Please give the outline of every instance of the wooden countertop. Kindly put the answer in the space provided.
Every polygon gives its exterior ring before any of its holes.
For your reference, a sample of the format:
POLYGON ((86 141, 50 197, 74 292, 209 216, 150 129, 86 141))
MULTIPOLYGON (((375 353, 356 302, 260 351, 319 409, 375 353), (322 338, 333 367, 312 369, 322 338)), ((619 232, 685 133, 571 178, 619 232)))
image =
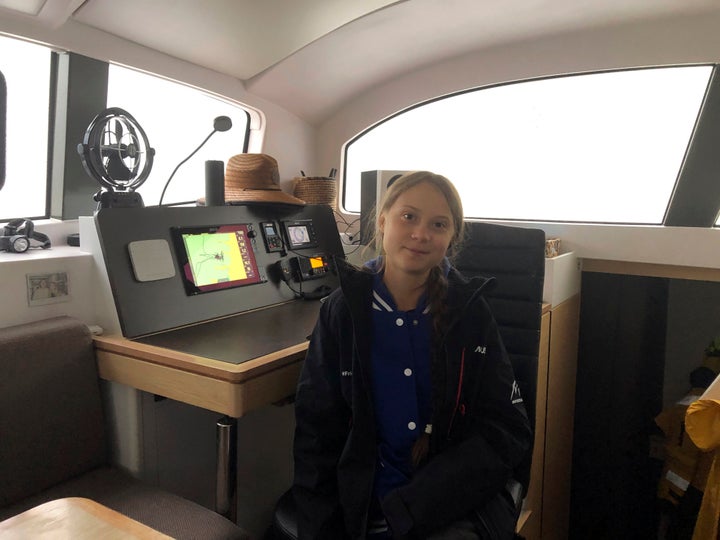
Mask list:
POLYGON ((94 337, 100 378, 239 418, 254 408, 283 400, 293 394, 308 345, 308 338, 316 321, 320 305, 317 301, 307 302, 298 300, 221 319, 132 340, 116 335, 94 337))

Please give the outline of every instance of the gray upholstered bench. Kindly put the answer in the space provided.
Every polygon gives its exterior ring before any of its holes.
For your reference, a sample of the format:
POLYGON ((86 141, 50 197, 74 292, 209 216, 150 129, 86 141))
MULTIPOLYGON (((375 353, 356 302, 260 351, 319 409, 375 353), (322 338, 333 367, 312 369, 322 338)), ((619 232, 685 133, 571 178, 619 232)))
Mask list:
POLYGON ((180 539, 248 539, 248 535, 231 521, 200 505, 137 480, 109 463, 102 402, 91 334, 83 324, 69 317, 60 317, 36 322, 0 329, 0 521, 44 502, 63 497, 87 497, 170 536, 180 539))

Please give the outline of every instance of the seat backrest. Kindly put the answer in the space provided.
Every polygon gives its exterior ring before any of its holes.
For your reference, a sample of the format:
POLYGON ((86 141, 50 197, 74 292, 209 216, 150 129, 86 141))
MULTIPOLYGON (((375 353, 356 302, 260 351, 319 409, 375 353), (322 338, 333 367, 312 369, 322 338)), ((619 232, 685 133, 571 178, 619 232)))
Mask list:
POLYGON ((42 491, 51 486, 107 463, 107 449, 100 388, 91 334, 85 325, 71 317, 59 317, 41 321, 0 329, 0 507, 42 491))
MULTIPOLYGON (((520 387, 529 418, 534 429, 539 346, 545 261, 545 233, 541 230, 474 222, 466 222, 466 237, 461 250, 453 264, 467 277, 478 275, 495 278, 495 284, 485 295, 498 325, 500 333, 512 364, 517 382, 520 387)), ((528 462, 518 474, 518 479, 527 488, 531 455, 528 455, 528 462)))

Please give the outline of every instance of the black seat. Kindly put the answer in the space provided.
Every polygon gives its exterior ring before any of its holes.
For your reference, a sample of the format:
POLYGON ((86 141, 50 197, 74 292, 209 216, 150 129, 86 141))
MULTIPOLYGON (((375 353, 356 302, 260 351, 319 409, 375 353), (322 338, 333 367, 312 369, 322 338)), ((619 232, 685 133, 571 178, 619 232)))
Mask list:
MULTIPOLYGON (((513 367, 516 379, 520 388, 531 425, 535 429, 536 393, 545 261, 545 234, 543 230, 505 226, 476 222, 467 222, 467 239, 463 247, 454 264, 466 277, 480 275, 495 278, 495 285, 485 295, 497 322, 499 330, 513 367)), ((526 461, 516 473, 516 478, 523 486, 523 497, 527 491, 532 455, 530 451, 526 461)))
MULTIPOLYGON (((536 392, 545 262, 545 234, 543 230, 505 226, 476 222, 466 222, 466 240, 454 264, 465 276, 495 277, 495 284, 485 295, 494 315, 520 387, 533 430, 535 422, 536 392)), ((297 522, 295 505, 292 490, 283 493, 276 506, 267 540, 297 540, 297 522)), ((526 493, 529 482, 532 454, 530 450, 525 461, 516 472, 515 477, 523 488, 513 494, 519 507, 526 493)))

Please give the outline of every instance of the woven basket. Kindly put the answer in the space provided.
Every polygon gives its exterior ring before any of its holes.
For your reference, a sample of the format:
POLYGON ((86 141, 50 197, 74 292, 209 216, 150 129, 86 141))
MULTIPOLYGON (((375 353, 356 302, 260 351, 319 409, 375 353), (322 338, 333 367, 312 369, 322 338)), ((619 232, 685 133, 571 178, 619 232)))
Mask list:
POLYGON ((309 204, 325 204, 335 209, 337 198, 337 183, 334 178, 326 177, 296 177, 294 180, 294 196, 303 200, 309 204))

